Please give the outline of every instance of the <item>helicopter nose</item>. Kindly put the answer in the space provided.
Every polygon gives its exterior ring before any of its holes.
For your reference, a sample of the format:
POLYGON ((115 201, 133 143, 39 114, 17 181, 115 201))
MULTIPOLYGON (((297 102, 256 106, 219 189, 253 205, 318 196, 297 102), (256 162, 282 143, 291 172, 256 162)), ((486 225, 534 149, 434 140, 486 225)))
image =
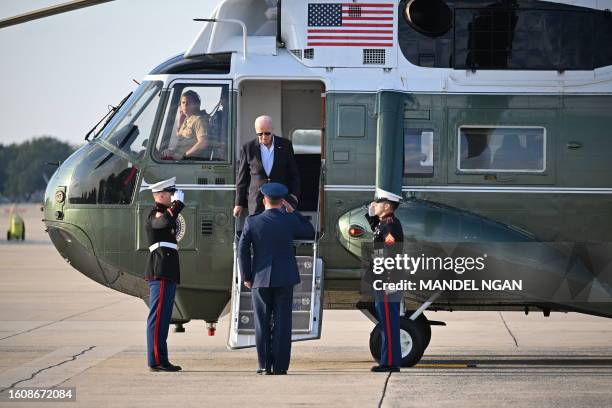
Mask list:
POLYGON ((63 258, 72 266, 90 278, 104 285, 108 284, 97 258, 90 238, 82 224, 82 213, 80 216, 78 210, 71 210, 69 200, 69 190, 75 179, 75 168, 87 159, 93 148, 93 144, 87 144, 75 151, 65 162, 60 165, 48 182, 45 194, 43 206, 44 222, 51 241, 63 258))
POLYGON ((83 231, 79 231, 77 227, 66 223, 53 223, 47 225, 47 231, 53 244, 64 259, 73 267, 93 280, 104 285, 110 284, 105 277, 96 256, 90 239, 83 231))

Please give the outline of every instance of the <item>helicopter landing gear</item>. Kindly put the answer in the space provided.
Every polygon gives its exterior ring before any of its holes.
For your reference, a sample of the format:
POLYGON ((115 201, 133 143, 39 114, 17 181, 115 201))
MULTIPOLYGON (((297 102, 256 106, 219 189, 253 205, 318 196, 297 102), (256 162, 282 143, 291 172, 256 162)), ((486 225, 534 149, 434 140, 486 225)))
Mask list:
MULTIPOLYGON (((422 312, 414 321, 419 328, 422 334, 424 342, 424 347, 427 348, 430 342, 431 338, 431 326, 430 322, 422 312)), ((409 317, 402 317, 402 319, 406 319, 412 321, 409 317)), ((408 316, 409 316, 411 314, 407 313, 408 316)))
MULTIPOLYGON (((441 322, 430 322, 423 313, 433 302, 439 296, 440 292, 438 292, 433 295, 416 310, 411 312, 407 311, 400 319, 400 340, 402 357, 401 362, 401 367, 411 367, 418 363, 423 355, 431 340, 431 325, 446 325, 441 322)), ((370 334, 370 342, 369 340, 370 351, 374 359, 378 362, 380 359, 382 344, 382 330, 380 324, 377 324, 370 334)))
POLYGON ((184 326, 184 324, 188 323, 190 320, 181 319, 177 318, 173 318, 172 320, 171 318, 170 324, 173 324, 174 326, 173 332, 178 333, 184 333, 186 330, 184 326))
MULTIPOLYGON (((401 317, 400 322, 400 340, 402 357, 401 362, 401 367, 411 367, 418 363, 429 343, 431 336, 431 329, 427 318, 421 313, 422 318, 415 321, 406 316, 401 317)), ((369 340, 370 351, 374 359, 378 362, 380 359, 382 344, 382 330, 380 324, 377 324, 370 334, 370 342, 369 340)))

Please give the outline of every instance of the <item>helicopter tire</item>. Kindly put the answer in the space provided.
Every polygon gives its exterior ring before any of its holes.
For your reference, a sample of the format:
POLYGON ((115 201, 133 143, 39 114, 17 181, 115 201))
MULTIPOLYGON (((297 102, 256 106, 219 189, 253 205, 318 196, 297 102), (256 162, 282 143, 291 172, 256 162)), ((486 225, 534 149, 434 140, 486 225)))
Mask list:
POLYGON ((25 241, 25 225, 23 225, 23 227, 21 239, 23 241, 25 241))
MULTIPOLYGON (((425 326, 409 319, 407 317, 400 320, 400 337, 402 353, 401 363, 401 367, 411 367, 417 364, 421 359, 426 348, 425 326)), ((380 360, 380 356, 382 345, 382 330, 380 324, 377 324, 370 334, 369 348, 372 356, 378 363, 380 360)))
POLYGON ((10 231, 7 231, 7 241, 10 241, 11 239, 11 235, 10 231))
MULTIPOLYGON (((427 318, 424 313, 421 313, 417 319, 414 321, 418 324, 422 326, 423 333, 424 335, 425 345, 425 349, 427 348, 430 342, 431 338, 431 326, 428 319, 427 318)), ((408 318, 412 313, 412 311, 408 311, 402 319, 408 319, 408 318)))

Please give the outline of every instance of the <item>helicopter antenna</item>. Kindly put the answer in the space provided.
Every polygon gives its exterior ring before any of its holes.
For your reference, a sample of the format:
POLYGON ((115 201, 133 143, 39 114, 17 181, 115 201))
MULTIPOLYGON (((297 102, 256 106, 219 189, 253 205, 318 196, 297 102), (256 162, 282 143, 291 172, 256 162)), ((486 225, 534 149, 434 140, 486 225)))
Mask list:
POLYGON ((281 21, 281 12, 282 8, 281 1, 283 0, 278 0, 277 5, 277 31, 276 40, 278 45, 283 48, 285 47, 285 43, 282 39, 281 32, 281 26, 282 28, 281 21))

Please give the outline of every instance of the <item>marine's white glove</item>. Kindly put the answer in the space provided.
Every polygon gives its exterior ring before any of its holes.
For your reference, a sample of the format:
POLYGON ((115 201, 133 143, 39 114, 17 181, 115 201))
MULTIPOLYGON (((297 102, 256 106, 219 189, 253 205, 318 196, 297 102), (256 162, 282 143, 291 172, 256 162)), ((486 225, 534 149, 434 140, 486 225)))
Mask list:
POLYGON ((173 202, 175 201, 179 201, 184 203, 184 192, 181 190, 176 190, 171 197, 171 201, 173 202))
POLYGON ((369 205, 368 210, 368 215, 371 217, 375 215, 374 201, 369 205))

